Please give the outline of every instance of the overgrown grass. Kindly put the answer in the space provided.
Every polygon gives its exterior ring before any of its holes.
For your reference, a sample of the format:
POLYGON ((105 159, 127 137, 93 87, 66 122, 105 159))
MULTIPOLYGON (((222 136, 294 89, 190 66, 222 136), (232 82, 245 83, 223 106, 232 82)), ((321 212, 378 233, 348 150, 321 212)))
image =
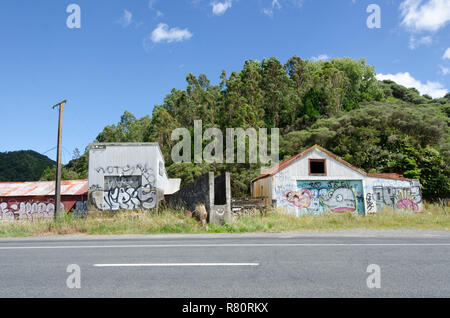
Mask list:
POLYGON ((57 221, 13 222, 0 222, 0 237, 17 237, 78 234, 95 235, 150 234, 185 233, 241 233, 264 232, 309 231, 326 231, 356 229, 424 229, 450 230, 450 208, 434 205, 426 205, 425 212, 421 213, 385 211, 375 215, 361 216, 350 214, 331 214, 316 216, 306 216, 298 217, 281 214, 271 211, 263 216, 246 216, 235 218, 229 223, 222 225, 202 225, 193 218, 189 218, 180 212, 167 210, 155 215, 141 215, 130 213, 125 213, 111 217, 90 217, 86 219, 76 219, 70 216, 57 221))

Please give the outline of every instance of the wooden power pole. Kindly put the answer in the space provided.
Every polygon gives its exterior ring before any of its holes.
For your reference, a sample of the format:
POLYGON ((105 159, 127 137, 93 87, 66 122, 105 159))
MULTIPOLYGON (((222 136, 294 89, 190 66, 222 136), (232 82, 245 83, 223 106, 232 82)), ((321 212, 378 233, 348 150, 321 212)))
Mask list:
POLYGON ((54 214, 55 219, 63 215, 64 211, 61 211, 61 179, 62 173, 61 164, 62 142, 62 131, 63 111, 64 105, 67 101, 65 100, 57 104, 52 107, 54 109, 59 107, 59 117, 58 130, 57 153, 57 164, 56 171, 55 194, 55 216, 54 214))

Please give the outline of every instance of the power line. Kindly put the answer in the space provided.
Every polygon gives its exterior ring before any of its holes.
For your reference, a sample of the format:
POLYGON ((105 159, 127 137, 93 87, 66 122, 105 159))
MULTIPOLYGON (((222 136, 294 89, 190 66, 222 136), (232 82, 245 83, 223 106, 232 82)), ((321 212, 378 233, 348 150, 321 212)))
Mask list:
POLYGON ((57 147, 56 146, 52 148, 43 153, 40 154, 45 155, 51 151, 56 149, 57 147))

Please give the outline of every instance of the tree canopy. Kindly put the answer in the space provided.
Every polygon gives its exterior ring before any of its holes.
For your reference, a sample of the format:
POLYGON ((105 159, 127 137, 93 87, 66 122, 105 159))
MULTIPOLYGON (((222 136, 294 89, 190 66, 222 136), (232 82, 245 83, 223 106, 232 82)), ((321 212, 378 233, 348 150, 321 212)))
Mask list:
POLYGON ((46 168, 54 166, 55 162, 47 157, 36 152, 31 150, 27 151, 19 151, 0 153, 0 182, 15 182, 34 181, 38 181, 46 168))
MULTIPOLYGON (((432 199, 450 196, 450 93, 438 100, 426 95, 421 96, 417 89, 404 87, 392 81, 377 81, 374 67, 367 64, 364 59, 337 58, 326 61, 309 61, 293 56, 284 65, 274 57, 262 61, 246 60, 241 71, 229 74, 223 70, 218 84, 213 86, 205 75, 187 74, 187 87, 183 89, 173 89, 165 98, 161 105, 155 105, 152 115, 138 119, 126 110, 118 124, 105 127, 95 140, 99 142, 158 142, 166 159, 167 171, 171 177, 181 177, 184 185, 190 183, 207 171, 231 171, 233 196, 244 196, 249 194, 251 180, 259 174, 261 165, 249 164, 174 164, 171 159, 171 150, 175 143, 171 138, 172 130, 182 127, 193 131, 194 120, 202 120, 204 129, 215 127, 223 131, 227 128, 279 128, 281 133, 280 160, 287 158, 314 144, 319 144, 340 156, 352 164, 371 172, 398 172, 421 181, 425 198, 432 199)), ((87 176, 87 153, 65 167, 80 176, 87 176)))

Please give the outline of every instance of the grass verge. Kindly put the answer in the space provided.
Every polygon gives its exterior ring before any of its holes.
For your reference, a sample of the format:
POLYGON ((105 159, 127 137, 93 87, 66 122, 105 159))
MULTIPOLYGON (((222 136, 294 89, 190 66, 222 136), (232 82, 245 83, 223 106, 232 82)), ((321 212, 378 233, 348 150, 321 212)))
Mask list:
POLYGON ((263 216, 244 216, 235 218, 230 222, 223 225, 201 225, 195 219, 186 217, 183 213, 175 211, 165 211, 156 215, 139 215, 126 213, 110 217, 92 217, 85 219, 76 219, 70 216, 57 221, 13 222, 0 222, 0 237, 18 237, 83 234, 88 235, 158 234, 177 233, 195 234, 206 233, 244 233, 267 232, 316 231, 326 231, 360 229, 423 229, 450 230, 450 208, 427 205, 424 213, 400 213, 392 211, 388 211, 366 216, 359 216, 351 214, 330 214, 315 216, 306 216, 298 217, 276 213, 272 211, 263 216))

